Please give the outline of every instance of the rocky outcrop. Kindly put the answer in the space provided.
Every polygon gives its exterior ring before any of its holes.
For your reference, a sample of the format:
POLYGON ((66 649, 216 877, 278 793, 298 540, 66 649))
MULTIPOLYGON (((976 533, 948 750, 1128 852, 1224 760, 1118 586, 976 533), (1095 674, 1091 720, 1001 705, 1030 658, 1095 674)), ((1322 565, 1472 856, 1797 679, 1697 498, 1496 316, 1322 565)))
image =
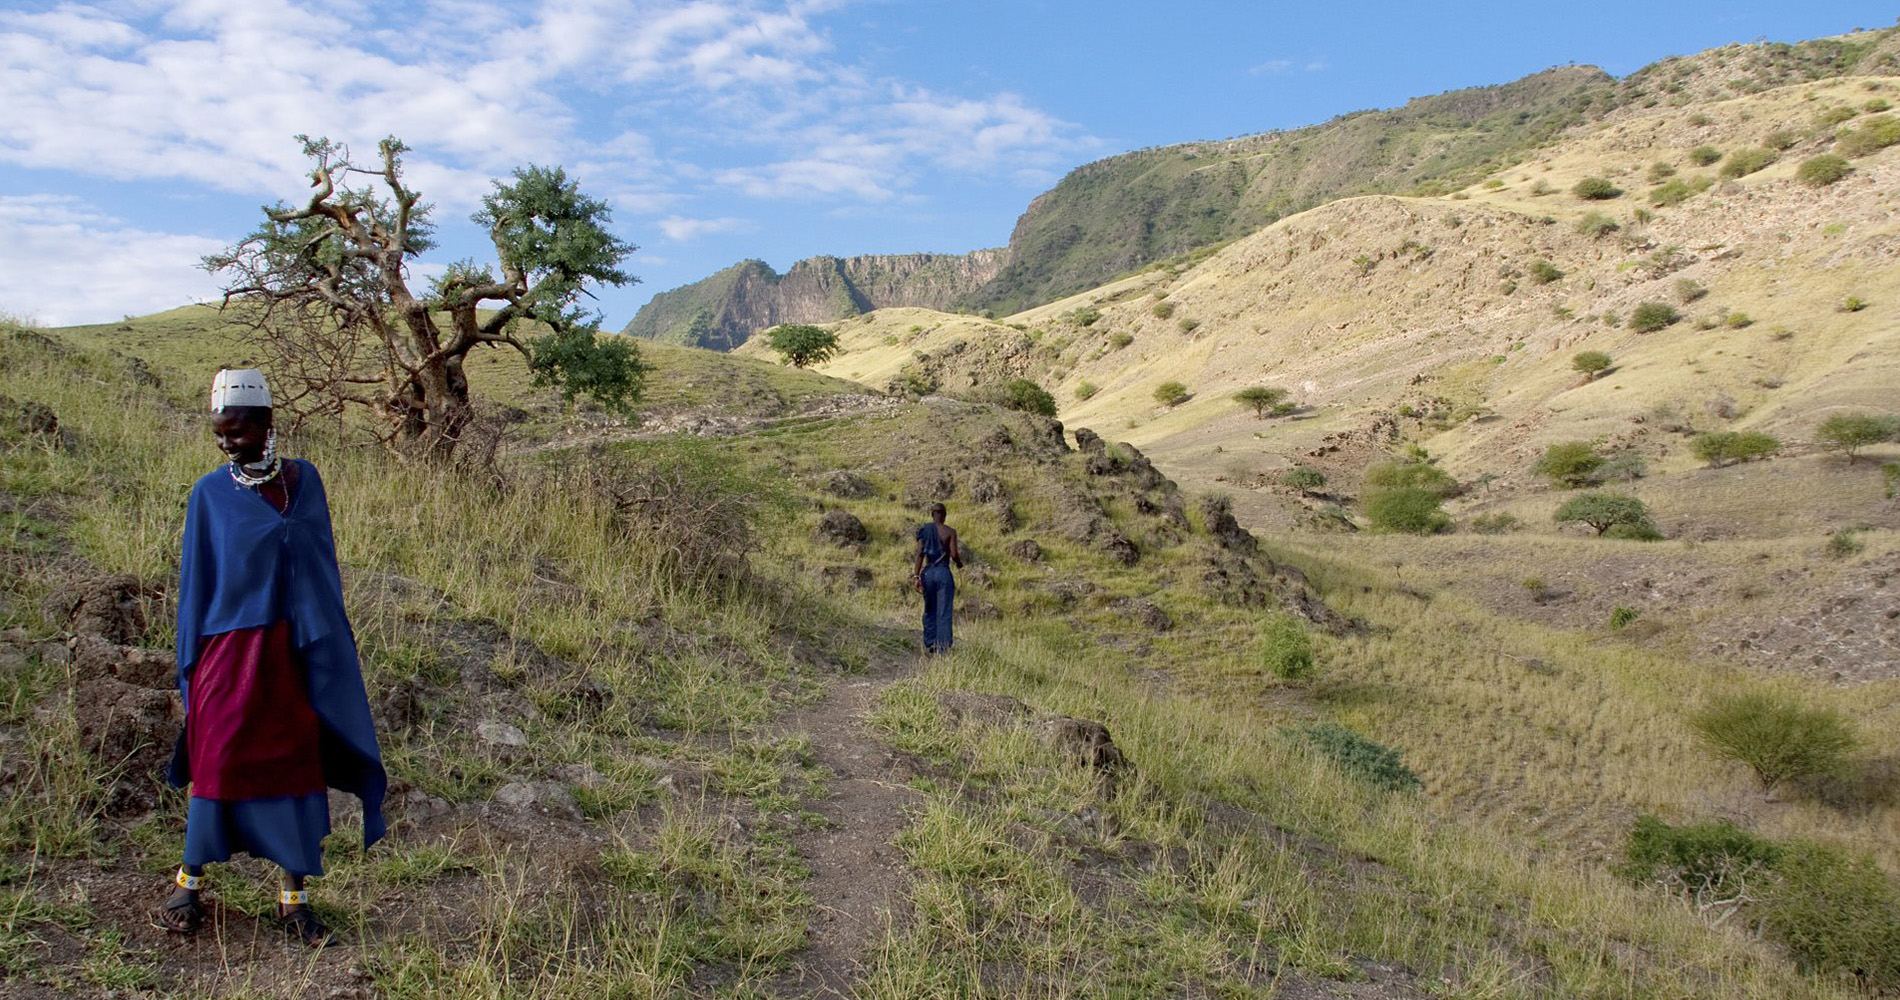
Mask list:
POLYGON ((880 308, 902 306, 946 309, 993 278, 1002 266, 1003 250, 981 250, 961 255, 931 254, 867 255, 845 258, 822 256, 799 261, 781 276, 761 260, 744 261, 701 281, 656 295, 623 330, 628 335, 727 351, 745 342, 754 332, 784 323, 828 323, 880 308))

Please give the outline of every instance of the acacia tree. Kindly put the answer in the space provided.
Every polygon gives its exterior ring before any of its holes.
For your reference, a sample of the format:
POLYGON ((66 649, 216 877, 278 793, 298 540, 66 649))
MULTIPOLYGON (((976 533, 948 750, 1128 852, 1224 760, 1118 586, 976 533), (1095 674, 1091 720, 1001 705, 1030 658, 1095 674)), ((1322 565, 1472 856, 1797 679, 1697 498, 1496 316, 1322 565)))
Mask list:
POLYGON ((815 364, 821 364, 836 353, 839 345, 836 334, 821 327, 807 324, 782 324, 767 331, 767 343, 781 355, 784 363, 800 368, 815 364))
POLYGON ((1262 386, 1253 386, 1241 390, 1233 395, 1233 400, 1253 409, 1257 419, 1264 419, 1271 410, 1276 412, 1288 394, 1286 389, 1262 386))
POLYGON ((208 271, 227 276, 223 305, 237 312, 253 340, 270 356, 284 405, 300 418, 318 414, 340 415, 352 403, 367 407, 377 416, 382 440, 400 453, 444 458, 452 455, 474 418, 464 360, 479 345, 512 347, 527 359, 536 385, 559 388, 567 400, 581 394, 624 414, 637 400, 647 368, 630 340, 598 337, 600 317, 577 308, 590 282, 621 285, 636 281, 617 266, 636 248, 608 232, 608 205, 581 193, 560 168, 517 168, 510 183, 496 182, 472 220, 486 229, 496 249, 497 268, 459 261, 418 294, 409 262, 435 246, 429 208, 401 176, 405 145, 392 136, 379 143, 377 163, 359 166, 343 144, 297 136, 311 162, 311 194, 302 204, 267 207, 262 225, 235 245, 203 260, 208 271), (524 341, 524 326, 548 331, 524 341))

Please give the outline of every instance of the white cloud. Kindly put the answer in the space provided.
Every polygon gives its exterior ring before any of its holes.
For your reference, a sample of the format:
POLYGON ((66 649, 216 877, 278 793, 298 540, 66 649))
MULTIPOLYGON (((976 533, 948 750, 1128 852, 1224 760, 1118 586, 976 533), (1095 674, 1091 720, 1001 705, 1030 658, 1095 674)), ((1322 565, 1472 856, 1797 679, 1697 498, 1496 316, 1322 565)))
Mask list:
POLYGON ((97 322, 114 316, 144 314, 217 297, 217 282, 197 265, 201 257, 224 247, 222 241, 206 237, 152 232, 132 227, 75 198, 56 195, 0 195, 0 311, 24 315, 51 325, 97 322))
POLYGON ((1297 71, 1310 73, 1323 71, 1329 68, 1329 63, 1322 59, 1311 59, 1302 61, 1285 58, 1275 58, 1251 67, 1246 71, 1250 75, 1281 75, 1297 71))
POLYGON ((728 217, 709 219, 695 219, 676 216, 669 216, 654 223, 669 240, 678 243, 688 242, 706 235, 739 231, 749 228, 749 224, 743 219, 728 217))

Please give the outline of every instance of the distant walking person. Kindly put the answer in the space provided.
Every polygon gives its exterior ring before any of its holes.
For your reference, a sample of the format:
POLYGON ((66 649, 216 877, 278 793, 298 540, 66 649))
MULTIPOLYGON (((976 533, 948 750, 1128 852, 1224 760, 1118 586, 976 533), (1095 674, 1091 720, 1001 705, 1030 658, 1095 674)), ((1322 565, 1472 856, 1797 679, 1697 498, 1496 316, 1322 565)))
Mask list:
POLYGON ((165 930, 188 935, 205 919, 200 897, 204 866, 245 852, 284 869, 277 918, 289 933, 315 947, 330 935, 309 905, 305 877, 322 875, 322 839, 330 830, 327 787, 353 793, 362 799, 365 847, 384 836, 382 806, 386 785, 352 630, 347 621, 325 488, 313 464, 277 456, 270 393, 259 370, 225 370, 218 373, 211 395, 212 433, 228 460, 193 486, 186 509, 178 599, 177 664, 187 720, 168 777, 176 787, 190 786, 183 860, 174 891, 154 921, 165 930))
POLYGON ((912 584, 924 597, 923 625, 924 647, 926 655, 947 652, 953 644, 952 615, 955 587, 951 564, 961 569, 964 565, 959 546, 957 532, 945 523, 947 514, 944 504, 938 502, 930 506, 932 522, 920 525, 917 532, 912 584))

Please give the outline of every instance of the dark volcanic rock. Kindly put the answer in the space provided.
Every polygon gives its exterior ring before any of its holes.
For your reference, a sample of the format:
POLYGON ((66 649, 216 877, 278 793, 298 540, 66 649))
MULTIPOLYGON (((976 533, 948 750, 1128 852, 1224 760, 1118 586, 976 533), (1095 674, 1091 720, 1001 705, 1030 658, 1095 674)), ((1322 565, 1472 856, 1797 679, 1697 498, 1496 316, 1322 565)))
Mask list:
POLYGON ((1033 539, 1024 538, 1011 543, 1005 550, 1012 556, 1026 562, 1040 562, 1043 558, 1043 552, 1041 546, 1033 539))
POLYGON ((815 540, 841 547, 860 546, 869 541, 869 532, 861 521, 854 515, 842 510, 832 510, 823 515, 814 532, 815 540))

